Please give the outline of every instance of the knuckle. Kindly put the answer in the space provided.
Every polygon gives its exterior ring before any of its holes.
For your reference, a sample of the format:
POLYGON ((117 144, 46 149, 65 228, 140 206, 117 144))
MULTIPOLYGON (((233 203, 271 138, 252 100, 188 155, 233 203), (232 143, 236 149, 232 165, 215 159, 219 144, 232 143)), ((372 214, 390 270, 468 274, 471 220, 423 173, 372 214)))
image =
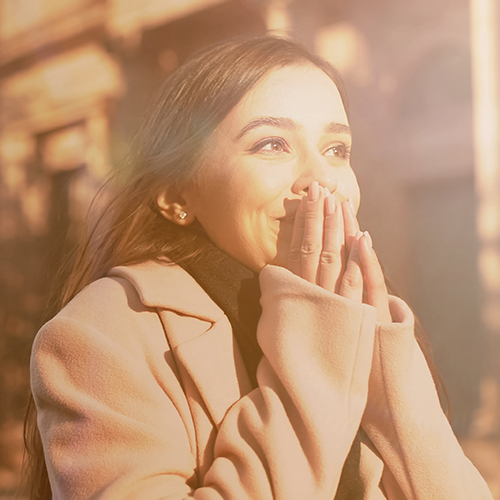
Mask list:
POLYGON ((320 258, 320 264, 325 265, 330 265, 334 264, 338 261, 339 255, 332 251, 323 251, 320 258))
POLYGON ((320 244, 316 242, 307 241, 302 244, 301 249, 301 254, 306 256, 309 255, 313 255, 319 253, 321 250, 321 246, 320 244))
POLYGON ((356 289, 360 286, 361 282, 361 276, 359 273, 349 272, 344 275, 342 283, 347 289, 356 289))
POLYGON ((290 249, 288 255, 288 260, 293 262, 300 261, 301 257, 301 252, 300 248, 292 248, 294 249, 290 249))

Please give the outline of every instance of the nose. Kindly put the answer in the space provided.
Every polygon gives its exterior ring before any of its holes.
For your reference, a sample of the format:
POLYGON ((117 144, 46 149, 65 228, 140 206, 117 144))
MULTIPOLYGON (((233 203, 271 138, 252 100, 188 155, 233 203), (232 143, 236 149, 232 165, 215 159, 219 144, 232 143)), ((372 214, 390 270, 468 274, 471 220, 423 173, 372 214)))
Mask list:
POLYGON ((330 189, 331 194, 337 190, 337 180, 335 170, 319 152, 312 152, 305 158, 299 160, 297 177, 292 187, 292 193, 303 196, 308 190, 309 186, 313 181, 317 181, 320 186, 330 189))

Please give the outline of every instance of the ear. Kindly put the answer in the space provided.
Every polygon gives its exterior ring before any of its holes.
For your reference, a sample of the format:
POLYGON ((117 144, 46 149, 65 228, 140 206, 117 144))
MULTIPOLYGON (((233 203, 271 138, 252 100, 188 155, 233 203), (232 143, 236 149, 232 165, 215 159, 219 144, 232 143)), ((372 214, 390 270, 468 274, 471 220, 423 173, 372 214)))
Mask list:
POLYGON ((168 220, 182 226, 186 226, 191 224, 195 221, 195 216, 193 212, 190 212, 186 202, 178 196, 177 197, 173 197, 166 191, 159 194, 156 201, 159 213, 168 220), (177 198, 175 201, 171 198, 177 198))

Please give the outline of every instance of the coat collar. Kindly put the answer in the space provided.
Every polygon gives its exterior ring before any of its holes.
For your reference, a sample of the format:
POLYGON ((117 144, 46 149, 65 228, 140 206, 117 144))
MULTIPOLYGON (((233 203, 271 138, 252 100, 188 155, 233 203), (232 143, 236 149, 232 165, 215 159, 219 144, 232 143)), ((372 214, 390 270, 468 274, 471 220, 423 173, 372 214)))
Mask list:
POLYGON ((139 295, 141 302, 148 307, 173 310, 184 315, 196 317, 213 323, 224 317, 223 311, 215 304, 209 296, 198 284, 191 275, 175 263, 155 261, 148 261, 130 266, 118 266, 109 271, 108 276, 125 278, 133 284, 139 295))
POLYGON ((107 275, 126 279, 135 287, 143 304, 149 307, 158 308, 160 317, 164 316, 162 310, 171 310, 186 316, 209 323, 208 327, 200 327, 181 329, 166 329, 165 333, 176 358, 182 365, 193 381, 202 397, 214 423, 219 426, 228 408, 252 389, 238 346, 235 341, 229 321, 221 310, 210 297, 185 270, 173 263, 150 261, 139 264, 115 267, 107 275))

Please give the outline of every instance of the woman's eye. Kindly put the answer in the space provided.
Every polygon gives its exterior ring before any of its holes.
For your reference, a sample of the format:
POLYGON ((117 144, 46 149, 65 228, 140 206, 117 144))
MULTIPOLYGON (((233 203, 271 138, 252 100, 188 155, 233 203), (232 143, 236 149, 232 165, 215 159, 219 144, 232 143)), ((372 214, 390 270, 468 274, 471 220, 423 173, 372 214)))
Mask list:
POLYGON ((289 152, 289 149, 285 141, 279 138, 270 138, 256 144, 250 151, 253 153, 272 154, 276 153, 289 152))
POLYGON ((344 159, 348 159, 350 155, 350 148, 349 148, 345 145, 340 145, 340 144, 332 147, 327 150, 326 149, 325 156, 327 156, 334 157, 344 159))

